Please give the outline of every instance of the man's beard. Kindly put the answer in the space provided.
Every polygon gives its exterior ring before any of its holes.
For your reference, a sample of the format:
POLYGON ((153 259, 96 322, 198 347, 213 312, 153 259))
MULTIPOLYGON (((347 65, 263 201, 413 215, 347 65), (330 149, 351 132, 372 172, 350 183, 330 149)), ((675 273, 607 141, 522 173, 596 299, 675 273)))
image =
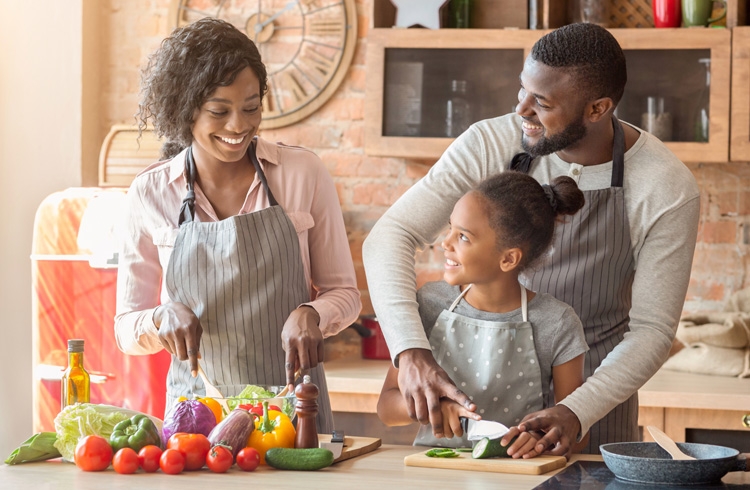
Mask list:
POLYGON ((522 148, 533 157, 544 156, 567 148, 582 139, 588 133, 583 122, 583 116, 580 119, 571 123, 565 127, 563 131, 549 138, 544 136, 534 145, 529 145, 526 134, 522 135, 522 148))

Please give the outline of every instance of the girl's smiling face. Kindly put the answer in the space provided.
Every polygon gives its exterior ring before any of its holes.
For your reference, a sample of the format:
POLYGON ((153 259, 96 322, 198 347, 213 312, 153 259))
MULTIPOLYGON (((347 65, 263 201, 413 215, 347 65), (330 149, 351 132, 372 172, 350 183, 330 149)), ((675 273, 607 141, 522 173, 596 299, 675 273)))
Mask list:
POLYGON ((485 199, 477 192, 469 192, 460 199, 456 204, 450 218, 448 233, 442 243, 446 260, 445 265, 444 280, 451 285, 479 284, 496 281, 501 271, 501 254, 496 245, 496 233, 490 226, 485 199))
POLYGON ((208 163, 236 162, 244 158, 261 121, 261 97, 258 76, 248 67, 239 72, 234 81, 229 86, 218 86, 196 112, 192 128, 193 140, 193 150, 196 155, 196 160, 208 163))

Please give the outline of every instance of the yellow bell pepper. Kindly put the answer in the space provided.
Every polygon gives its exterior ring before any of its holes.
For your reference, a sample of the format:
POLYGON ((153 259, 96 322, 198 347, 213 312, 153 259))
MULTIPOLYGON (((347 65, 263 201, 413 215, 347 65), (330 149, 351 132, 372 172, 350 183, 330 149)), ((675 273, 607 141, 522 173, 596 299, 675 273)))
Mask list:
POLYGON ((284 413, 268 409, 268 401, 263 401, 263 416, 256 419, 255 424, 255 429, 250 435, 248 439, 247 446, 256 449, 260 456, 260 460, 261 464, 265 464, 265 454, 268 449, 279 447, 282 448, 293 448, 295 443, 296 431, 290 419, 284 413))
MULTIPOLYGON (((216 419, 217 424, 222 421, 224 415, 222 407, 220 403, 216 400, 212 398, 208 397, 197 397, 196 400, 205 405, 211 410, 214 415, 216 419)), ((177 399, 177 402, 180 402, 188 400, 188 397, 182 396, 177 399)))

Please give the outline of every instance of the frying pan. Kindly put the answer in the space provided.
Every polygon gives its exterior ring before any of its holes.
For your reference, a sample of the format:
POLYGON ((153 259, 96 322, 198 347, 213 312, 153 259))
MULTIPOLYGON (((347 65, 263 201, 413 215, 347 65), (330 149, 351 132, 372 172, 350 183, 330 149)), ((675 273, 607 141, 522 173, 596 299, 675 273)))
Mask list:
POLYGON ((693 443, 677 443, 678 447, 687 454, 696 458, 696 460, 673 460, 669 454, 656 443, 648 442, 625 442, 600 445, 600 450, 606 465, 617 478, 641 483, 691 485, 697 485, 717 482, 727 473, 733 471, 748 471, 747 454, 740 454, 738 450, 721 446, 693 443))

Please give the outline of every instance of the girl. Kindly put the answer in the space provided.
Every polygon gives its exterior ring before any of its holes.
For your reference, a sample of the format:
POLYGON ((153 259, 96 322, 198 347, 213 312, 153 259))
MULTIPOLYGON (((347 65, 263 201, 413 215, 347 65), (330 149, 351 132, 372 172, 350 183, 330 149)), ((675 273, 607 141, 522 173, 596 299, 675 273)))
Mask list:
MULTIPOLYGON (((549 185, 542 185, 524 173, 508 171, 487 179, 457 202, 450 217, 449 230, 442 244, 446 257, 444 280, 426 284, 418 292, 419 311, 435 358, 460 389, 469 395, 478 410, 471 412, 447 397, 440 400, 445 438, 436 440, 429 424, 420 427, 414 444, 434 446, 465 447, 469 445, 460 426, 459 417, 495 420, 513 428, 502 440, 506 444, 514 436, 519 436, 507 453, 514 457, 532 457, 538 454, 533 448, 538 438, 536 434, 519 431, 517 427, 525 415, 549 406, 562 399, 583 383, 584 354, 588 350, 581 323, 571 307, 546 294, 535 294, 519 284, 519 273, 540 258, 552 243, 556 216, 575 214, 584 204, 584 196, 570 177, 558 177, 549 185)), ((378 404, 378 415, 387 426, 406 425, 412 422, 398 384, 398 370, 391 365, 378 404)))

